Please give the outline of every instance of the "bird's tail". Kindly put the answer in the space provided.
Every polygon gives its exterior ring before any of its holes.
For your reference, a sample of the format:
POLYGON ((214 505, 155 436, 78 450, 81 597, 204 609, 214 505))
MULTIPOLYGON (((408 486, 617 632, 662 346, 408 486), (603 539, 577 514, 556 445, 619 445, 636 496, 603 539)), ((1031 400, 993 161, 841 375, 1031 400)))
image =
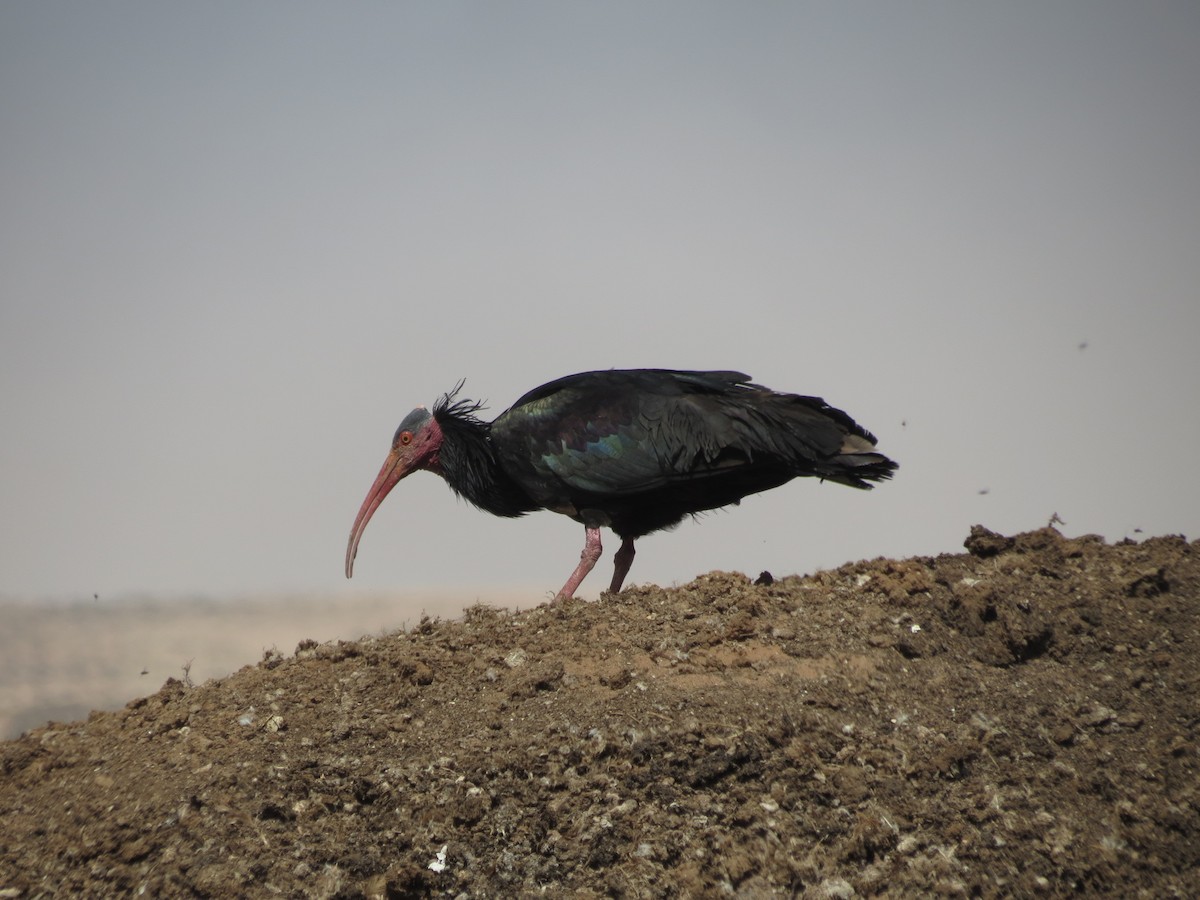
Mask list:
POLYGON ((816 473, 820 478, 860 489, 869 489, 873 486, 869 482, 878 482, 890 479, 898 467, 897 463, 875 449, 873 441, 859 434, 851 433, 846 435, 840 453, 817 464, 816 473))

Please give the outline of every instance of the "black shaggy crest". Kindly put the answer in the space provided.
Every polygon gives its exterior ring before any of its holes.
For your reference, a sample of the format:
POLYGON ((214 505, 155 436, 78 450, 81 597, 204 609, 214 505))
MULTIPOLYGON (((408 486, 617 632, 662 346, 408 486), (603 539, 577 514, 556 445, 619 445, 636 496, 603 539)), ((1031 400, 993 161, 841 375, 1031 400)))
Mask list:
POLYGON ((433 411, 434 415, 440 419, 444 416, 448 416, 474 424, 487 425, 474 414, 486 408, 484 402, 467 399, 457 399, 465 383, 464 379, 458 382, 452 389, 444 394, 435 402, 433 411))

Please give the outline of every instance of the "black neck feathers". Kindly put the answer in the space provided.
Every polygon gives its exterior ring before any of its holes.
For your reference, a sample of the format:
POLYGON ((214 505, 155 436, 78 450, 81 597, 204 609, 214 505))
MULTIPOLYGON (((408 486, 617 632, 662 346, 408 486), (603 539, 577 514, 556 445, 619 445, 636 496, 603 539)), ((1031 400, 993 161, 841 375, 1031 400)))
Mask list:
POLYGON ((517 517, 540 507, 506 474, 497 461, 490 435, 490 425, 475 416, 481 404, 465 400, 455 401, 451 393, 436 404, 433 414, 443 434, 439 455, 441 474, 452 490, 479 508, 498 516, 517 517))

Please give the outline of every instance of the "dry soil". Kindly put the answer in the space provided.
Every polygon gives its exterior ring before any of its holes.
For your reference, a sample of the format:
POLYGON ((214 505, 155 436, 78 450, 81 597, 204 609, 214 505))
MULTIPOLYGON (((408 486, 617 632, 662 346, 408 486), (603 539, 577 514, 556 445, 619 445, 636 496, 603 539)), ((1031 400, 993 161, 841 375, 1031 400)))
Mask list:
POLYGON ((1175 536, 1109 545, 1090 535, 1070 539, 1049 528, 1008 538, 976 527, 962 555, 860 562, 798 578, 711 573, 677 589, 638 588, 591 603, 572 601, 518 612, 474 606, 458 621, 423 620, 407 632, 328 645, 303 640, 291 657, 274 653, 226 678, 195 686, 170 678, 158 693, 80 722, 38 728, 0 746, 0 897, 488 897, 515 896, 714 897, 1027 896, 1200 897, 1200 545, 1175 536))

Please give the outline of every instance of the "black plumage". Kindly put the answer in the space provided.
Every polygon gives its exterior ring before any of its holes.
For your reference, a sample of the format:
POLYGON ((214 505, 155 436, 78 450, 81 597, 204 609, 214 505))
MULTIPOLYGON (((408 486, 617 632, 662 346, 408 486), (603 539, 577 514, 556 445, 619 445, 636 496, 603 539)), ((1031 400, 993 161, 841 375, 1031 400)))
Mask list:
POLYGON ((635 538, 674 525, 688 515, 737 503, 742 497, 778 486, 798 476, 813 476, 862 489, 890 477, 898 465, 874 449, 876 438, 847 415, 818 398, 776 392, 755 384, 742 372, 641 369, 590 372, 567 376, 530 391, 489 424, 476 417, 480 405, 447 394, 429 411, 419 407, 407 416, 394 436, 392 451, 359 512, 348 544, 346 566, 349 577, 361 532, 387 492, 404 476, 421 467, 441 475, 453 490, 477 506, 499 516, 517 516, 542 508, 565 514, 586 526, 586 541, 579 565, 558 595, 570 597, 601 554, 599 528, 608 527, 623 540, 610 589, 619 590, 633 558, 635 538))

